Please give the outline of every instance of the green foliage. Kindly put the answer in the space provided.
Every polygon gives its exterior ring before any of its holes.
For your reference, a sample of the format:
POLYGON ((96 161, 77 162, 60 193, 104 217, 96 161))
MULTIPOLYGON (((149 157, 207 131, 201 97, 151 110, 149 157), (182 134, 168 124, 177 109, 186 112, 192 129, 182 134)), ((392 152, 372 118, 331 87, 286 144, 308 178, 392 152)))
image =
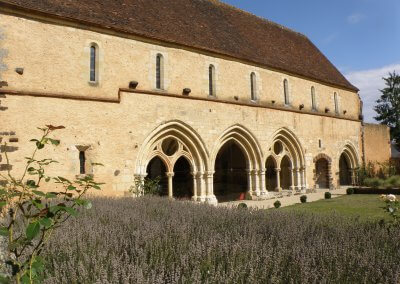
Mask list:
POLYGON ((332 196, 330 192, 325 192, 325 196, 324 194, 325 199, 331 199, 332 196))
POLYGON ((306 195, 302 195, 300 198, 301 203, 306 203, 307 201, 307 196, 306 195))
POLYGON ((277 209, 281 207, 281 202, 278 200, 274 202, 274 207, 277 209))
POLYGON ((135 184, 130 187, 129 192, 133 194, 133 195, 137 197, 145 195, 159 195, 161 194, 161 190, 159 184, 161 179, 158 175, 155 179, 145 178, 143 180, 139 177, 135 177, 134 183, 135 184))
POLYGON ((376 178, 369 178, 365 179, 364 184, 365 185, 369 187, 378 188, 382 187, 384 184, 384 180, 374 177, 376 178))
POLYGON ((351 195, 354 194, 354 189, 352 188, 347 188, 346 191, 347 195, 351 195))
MULTIPOLYGON (((18 283, 40 283, 44 267, 44 261, 40 256, 45 245, 50 238, 54 230, 60 227, 72 216, 76 216, 78 207, 91 208, 91 203, 83 198, 89 189, 100 190, 101 183, 97 183, 91 176, 82 177, 72 181, 62 177, 51 177, 46 174, 46 168, 57 161, 50 159, 37 159, 38 153, 48 145, 58 146, 60 141, 49 137, 52 132, 64 128, 63 126, 55 127, 50 125, 40 129, 42 133, 41 139, 31 139, 35 146, 32 155, 26 158, 26 165, 21 177, 16 177, 9 169, 6 176, 0 175, 4 182, 0 187, 0 206, 1 212, 0 235, 6 237, 7 243, 5 259, 7 264, 11 267, 12 275, 1 275, 1 279, 18 283), (53 192, 46 192, 41 190, 42 185, 46 183, 48 188, 52 182, 58 189, 53 192)), ((10 164, 7 152, 5 152, 6 162, 10 164)))
POLYGON ((384 184, 386 188, 400 188, 400 176, 396 175, 397 176, 392 176, 390 177, 386 180, 385 180, 384 184))
POLYGON ((381 91, 382 95, 376 102, 378 102, 374 109, 378 115, 374 118, 379 122, 390 127, 391 139, 395 140, 398 146, 400 143, 400 76, 394 72, 389 74, 388 78, 382 78, 385 82, 386 87, 381 91))
POLYGON ((239 209, 247 209, 248 207, 246 203, 240 203, 238 206, 239 209))

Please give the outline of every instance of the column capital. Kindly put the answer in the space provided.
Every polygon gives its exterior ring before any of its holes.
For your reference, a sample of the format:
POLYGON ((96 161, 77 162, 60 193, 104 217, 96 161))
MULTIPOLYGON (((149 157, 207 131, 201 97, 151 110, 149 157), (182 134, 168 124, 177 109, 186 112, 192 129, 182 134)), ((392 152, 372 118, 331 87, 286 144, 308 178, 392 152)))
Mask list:
POLYGON ((167 172, 166 175, 168 177, 172 177, 176 174, 173 172, 167 172))
POLYGON ((277 172, 280 172, 282 170, 279 168, 275 168, 276 173, 277 172))

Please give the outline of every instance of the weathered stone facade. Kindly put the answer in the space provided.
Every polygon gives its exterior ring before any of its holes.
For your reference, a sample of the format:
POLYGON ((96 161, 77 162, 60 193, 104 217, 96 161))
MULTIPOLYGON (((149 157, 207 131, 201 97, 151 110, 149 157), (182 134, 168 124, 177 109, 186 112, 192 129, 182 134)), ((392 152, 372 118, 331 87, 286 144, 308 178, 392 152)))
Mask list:
POLYGON ((148 175, 148 165, 157 156, 164 164, 169 196, 173 194, 174 166, 182 155, 188 162, 192 179, 192 199, 216 203, 214 191, 216 164, 221 148, 228 143, 234 143, 242 151, 245 166, 237 166, 246 174, 245 190, 251 196, 268 197, 268 191, 281 190, 303 191, 324 187, 335 188, 341 185, 341 156, 346 165, 345 174, 346 184, 356 183, 355 172, 362 162, 362 125, 360 121, 360 100, 356 91, 309 79, 287 72, 270 69, 233 58, 130 35, 115 33, 102 29, 20 12, 0 9, 0 79, 6 83, 0 90, 5 97, 0 102, 8 107, 1 113, 1 130, 18 136, 18 150, 9 153, 15 171, 30 151, 28 140, 38 135, 36 128, 47 124, 64 125, 67 129, 57 133, 62 142, 57 151, 49 150, 42 155, 50 155, 61 163, 53 166, 50 173, 70 177, 80 174, 80 152, 85 152, 86 172, 107 183, 104 192, 113 195, 124 195, 133 183, 135 177, 143 178, 148 175), (163 90, 156 89, 156 58, 159 53, 163 58, 163 90), (96 44, 96 82, 89 82, 91 44, 96 44), (209 97, 209 64, 215 67, 215 96, 209 97), (250 100, 250 75, 256 73, 256 100, 250 100), (173 139, 177 146, 169 156, 161 144, 168 139, 173 139), (285 104, 284 79, 288 80, 288 96, 289 104, 285 104), (327 168, 317 169, 316 164, 321 158, 326 161, 327 168), (316 109, 312 108, 311 87, 315 89, 316 109), (130 81, 138 81, 137 89, 127 89, 130 81), (103 163, 105 167, 92 167, 91 162, 103 163), (191 94, 182 94, 183 88, 190 88, 191 94), (334 99, 335 92, 338 98, 336 105, 334 99), (24 72, 16 72, 17 67, 24 72))

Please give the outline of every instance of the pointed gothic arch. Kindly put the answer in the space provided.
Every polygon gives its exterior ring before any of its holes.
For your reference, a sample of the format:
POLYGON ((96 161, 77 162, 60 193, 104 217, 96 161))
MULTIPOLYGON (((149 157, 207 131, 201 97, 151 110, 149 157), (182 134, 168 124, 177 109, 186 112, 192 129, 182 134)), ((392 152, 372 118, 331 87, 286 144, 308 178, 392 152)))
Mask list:
MULTIPOLYGON (((287 184, 291 184, 288 189, 300 191, 305 190, 306 186, 306 176, 304 151, 298 138, 293 132, 286 128, 281 128, 275 132, 271 138, 269 152, 265 160, 265 164, 268 157, 273 156, 277 163, 275 171, 274 169, 277 181, 277 186, 275 190, 281 190, 281 184, 287 187, 287 184), (281 162, 286 156, 290 163, 290 169, 285 163, 285 173, 281 173, 281 162), (288 173, 289 169, 290 176, 288 173)), ((266 172, 266 176, 270 177, 271 173, 266 172)))
POLYGON ((190 171, 193 177, 193 200, 205 201, 207 192, 205 179, 208 172, 208 153, 204 143, 196 131, 186 124, 180 121, 169 121, 159 126, 149 134, 140 147, 136 164, 136 175, 143 179, 147 174, 147 165, 154 157, 158 157, 166 164, 168 181, 168 192, 170 197, 174 196, 173 188, 174 168, 175 164, 181 157, 185 158, 190 166, 190 171))
POLYGON ((338 158, 338 170, 339 168, 338 177, 338 187, 343 186, 356 185, 358 181, 357 178, 357 171, 359 167, 359 161, 358 154, 355 147, 352 143, 347 141, 339 153, 338 158))
POLYGON ((262 168, 262 152, 258 142, 254 135, 246 128, 240 125, 233 125, 224 131, 215 142, 210 160, 210 169, 216 170, 216 166, 217 156, 224 148, 228 143, 232 143, 238 147, 243 154, 246 165, 244 170, 247 176, 247 194, 251 196, 254 195, 260 195, 260 178, 259 173, 262 168))

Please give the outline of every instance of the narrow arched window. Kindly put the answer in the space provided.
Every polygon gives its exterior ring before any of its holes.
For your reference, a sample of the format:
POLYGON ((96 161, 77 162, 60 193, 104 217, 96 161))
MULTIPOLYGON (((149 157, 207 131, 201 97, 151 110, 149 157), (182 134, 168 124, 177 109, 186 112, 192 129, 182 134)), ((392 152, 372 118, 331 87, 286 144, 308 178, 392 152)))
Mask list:
POLYGON ((215 76, 215 68, 213 64, 209 65, 209 96, 216 96, 215 76))
POLYGON ((97 45, 93 44, 90 47, 90 82, 97 82, 98 76, 98 49, 97 45))
POLYGON ((283 83, 284 87, 284 99, 285 105, 289 105, 290 104, 289 95, 289 88, 288 81, 286 78, 283 83))
POLYGON ((315 89, 313 85, 311 88, 311 96, 312 106, 312 110, 317 110, 316 100, 315 89))
POLYGON ((250 76, 251 93, 251 99, 252 101, 256 101, 257 100, 256 87, 256 75, 253 71, 250 76))
POLYGON ((84 151, 80 151, 79 153, 80 169, 80 174, 86 174, 86 160, 85 153, 84 151))
POLYGON ((339 104, 338 99, 338 95, 335 91, 334 96, 335 112, 338 116, 339 113, 339 104))
POLYGON ((162 55, 161 54, 157 54, 156 59, 156 88, 159 89, 163 89, 164 87, 164 66, 164 60, 162 55))

